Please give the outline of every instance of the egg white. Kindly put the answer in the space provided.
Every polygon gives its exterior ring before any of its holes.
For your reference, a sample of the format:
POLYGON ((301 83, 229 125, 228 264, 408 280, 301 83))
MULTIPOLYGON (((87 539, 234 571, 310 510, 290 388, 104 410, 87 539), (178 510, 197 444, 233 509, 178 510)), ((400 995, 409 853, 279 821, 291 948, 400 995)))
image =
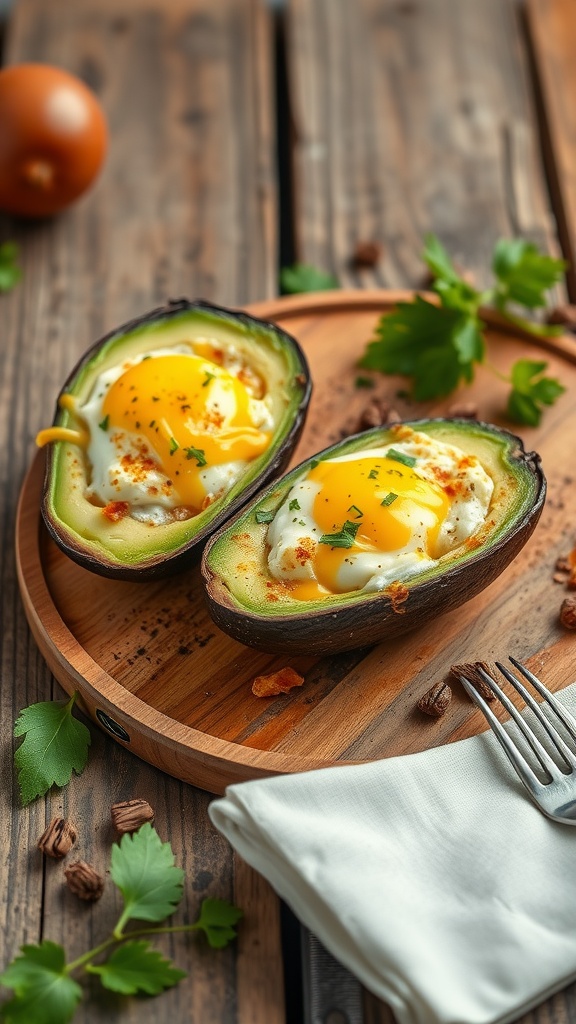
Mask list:
MULTIPOLYGON (((78 405, 77 410, 89 429, 87 456, 91 469, 87 497, 104 505, 119 501, 127 502, 130 507, 129 515, 138 520, 155 526, 174 521, 173 510, 183 503, 170 478, 162 470, 160 458, 144 435, 120 429, 104 430, 99 425, 104 420, 103 405, 108 389, 132 366, 146 358, 177 354, 182 355, 195 355, 194 345, 180 344, 172 347, 155 349, 112 367, 99 375, 87 401, 78 405), (144 479, 136 481, 122 460, 125 455, 150 457, 156 466, 148 471, 144 479)), ((242 476, 249 464, 247 460, 235 460, 205 467, 199 473, 209 503, 226 494, 242 476)), ((248 402, 249 410, 254 426, 266 431, 273 430, 274 422, 269 396, 260 399, 250 396, 248 402)), ((245 364, 232 345, 223 352, 222 366, 236 376, 245 364)), ((202 338, 199 342, 210 341, 202 338)))
MULTIPOLYGON (((465 453, 457 447, 440 442, 424 434, 413 432, 409 439, 372 449, 365 449, 329 460, 335 462, 355 461, 363 457, 384 457, 390 448, 418 459, 413 471, 426 480, 437 483, 435 468, 445 471, 460 485, 438 534, 436 553, 438 558, 432 558, 425 553, 428 528, 434 524, 433 514, 423 507, 407 544, 397 551, 350 551, 340 567, 336 582, 340 592, 356 591, 377 592, 397 581, 402 582, 436 564, 439 558, 456 548, 474 534, 486 520, 494 487, 493 481, 478 461, 459 469, 459 464, 465 453)), ((304 478, 293 486, 267 530, 268 566, 272 576, 282 582, 314 580, 313 558, 297 559, 297 549, 303 546, 315 549, 323 532, 314 519, 314 500, 321 487, 321 483, 304 478), (300 510, 288 508, 295 498, 300 510)))

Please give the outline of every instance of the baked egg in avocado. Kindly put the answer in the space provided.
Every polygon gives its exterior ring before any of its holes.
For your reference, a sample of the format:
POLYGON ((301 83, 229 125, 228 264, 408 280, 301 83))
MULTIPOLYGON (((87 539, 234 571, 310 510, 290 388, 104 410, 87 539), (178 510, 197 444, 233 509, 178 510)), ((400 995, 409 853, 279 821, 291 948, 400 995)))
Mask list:
POLYGON ((311 391, 308 365, 296 341, 279 328, 241 312, 181 300, 120 327, 95 345, 85 356, 62 388, 53 426, 39 432, 37 443, 49 449, 43 501, 43 517, 50 532, 65 553, 90 570, 117 578, 138 579, 164 575, 191 560, 208 535, 260 487, 283 470, 301 431, 311 391))
POLYGON ((328 653, 350 649, 396 636, 471 598, 496 578, 525 543, 537 523, 545 498, 545 480, 536 454, 525 452, 519 438, 492 425, 452 420, 426 420, 373 430, 351 437, 302 464, 261 495, 210 540, 202 564, 210 611, 216 623, 242 643, 279 653, 328 653))

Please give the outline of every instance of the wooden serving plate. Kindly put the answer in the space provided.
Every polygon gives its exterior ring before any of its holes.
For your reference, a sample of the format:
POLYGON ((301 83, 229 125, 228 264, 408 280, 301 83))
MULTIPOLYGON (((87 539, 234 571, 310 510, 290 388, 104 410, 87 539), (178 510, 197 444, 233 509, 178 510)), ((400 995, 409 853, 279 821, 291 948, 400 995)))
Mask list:
MULTIPOLYGON (((445 679, 453 662, 504 659, 509 653, 527 661, 554 690, 573 681, 576 634, 563 631, 557 618, 566 587, 553 580, 555 560, 576 545, 576 527, 572 524, 576 481, 576 343, 569 337, 539 343, 489 317, 488 360, 504 374, 518 357, 549 361, 549 371, 568 388, 556 405, 545 412, 541 427, 521 429, 526 448, 540 451, 549 486, 547 505, 532 539, 506 571, 476 599, 392 643, 316 660, 303 653, 289 662, 307 678, 302 687, 278 698, 257 699, 250 691, 254 676, 281 668, 287 661, 246 648, 219 632, 206 613, 198 568, 165 581, 142 583, 117 582, 95 576, 68 560, 48 537, 39 517, 44 458, 39 452, 24 483, 17 518, 17 563, 23 603, 34 637, 52 672, 67 692, 79 691, 83 709, 122 744, 169 774, 218 794, 230 783, 271 774, 293 772, 340 763, 351 763, 424 749, 482 731, 485 722, 455 682, 451 707, 441 719, 432 719, 416 709, 417 700, 436 680, 445 679)), ((477 402, 481 418, 510 428, 503 415, 508 387, 482 366, 473 385, 443 402, 415 405, 395 393, 407 383, 399 378, 379 377, 373 390, 356 387, 356 362, 373 334, 378 317, 411 293, 377 292, 332 292, 279 299, 249 307, 256 316, 274 320, 299 339, 310 361, 315 389, 306 427, 293 464, 358 429, 363 409, 376 397, 387 397, 404 419, 444 414, 456 400, 477 402)))

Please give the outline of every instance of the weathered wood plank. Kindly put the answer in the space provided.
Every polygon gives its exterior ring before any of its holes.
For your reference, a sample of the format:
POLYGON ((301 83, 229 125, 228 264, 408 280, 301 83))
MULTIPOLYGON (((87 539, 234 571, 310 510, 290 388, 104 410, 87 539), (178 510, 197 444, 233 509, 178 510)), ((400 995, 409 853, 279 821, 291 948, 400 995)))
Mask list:
MULTIPOLYGON (((293 158, 296 248, 298 258, 335 273, 342 286, 421 286, 424 274, 420 256, 424 234, 434 230, 459 264, 471 270, 482 286, 488 280, 492 248, 498 237, 523 236, 558 254, 557 228, 551 212, 541 156, 523 28, 515 0, 461 0, 456 4, 444 0, 289 0, 287 29, 289 91, 295 138, 293 158), (356 269, 350 264, 357 242, 374 240, 382 245, 382 256, 375 269, 356 269)), ((523 1024, 545 1019, 563 1023, 575 1019, 572 988, 521 1019, 523 1024)), ((369 1024, 389 1024, 392 1014, 382 1003, 367 994, 365 1012, 369 1024)), ((567 12, 572 0, 557 3, 567 12)), ((540 6, 547 9, 553 0, 540 0, 540 6)), ((561 93, 568 102, 574 91, 561 93)), ((567 44, 566 59, 575 51, 567 44)))
POLYGON ((533 118, 525 50, 515 2, 498 0, 451 2, 447 0, 387 0, 289 0, 288 20, 290 97, 295 128, 295 212, 298 255, 302 259, 335 272, 343 286, 415 286, 422 283, 421 247, 425 232, 436 231, 458 263, 472 270, 482 283, 486 278, 493 244, 499 236, 521 235, 553 250, 556 246, 533 118), (357 241, 374 240, 383 244, 383 257, 375 270, 354 271, 349 264, 357 241))
POLYGON ((12 293, 1 297, 0 450, 2 626, 0 841, 0 928, 3 966, 23 943, 46 937, 63 942, 72 957, 102 939, 118 914, 118 898, 108 877, 104 899, 93 908, 79 904, 63 886, 62 864, 43 863, 34 846, 51 814, 64 813, 76 821, 80 832, 76 853, 105 872, 113 839, 108 809, 113 801, 142 794, 155 808, 158 831, 170 843, 187 877, 185 898, 176 920, 193 920, 204 895, 226 896, 246 908, 239 945, 221 953, 210 951, 200 939, 166 938, 158 945, 189 973, 189 979, 157 1000, 118 1000, 102 994, 78 1012, 78 1022, 174 1020, 219 1024, 281 1024, 284 1018, 276 898, 244 866, 236 870, 229 847, 209 824, 206 812, 209 797, 144 764, 94 729, 89 769, 67 789, 22 811, 13 774, 11 727, 18 710, 32 701, 61 696, 29 636, 17 591, 13 551, 14 514, 20 482, 32 454, 35 431, 50 420, 59 385, 84 349, 105 331, 175 295, 202 296, 216 302, 239 305, 274 294, 276 274, 276 201, 270 17, 262 1, 208 0, 125 0, 80 0, 71 6, 66 0, 18 0, 8 29, 6 63, 30 60, 54 63, 82 76, 99 94, 111 126, 111 147, 103 175, 89 195, 54 221, 26 225, 0 217, 0 240, 11 238, 21 243, 24 279, 12 293), (267 951, 265 973, 257 944, 267 951))
POLYGON ((530 35, 540 91, 542 125, 548 174, 563 251, 570 263, 567 273, 567 282, 571 300, 576 302, 576 116, 573 99, 576 94, 576 65, 573 58, 576 48, 576 13, 572 0, 528 0, 526 6, 527 22, 530 35))

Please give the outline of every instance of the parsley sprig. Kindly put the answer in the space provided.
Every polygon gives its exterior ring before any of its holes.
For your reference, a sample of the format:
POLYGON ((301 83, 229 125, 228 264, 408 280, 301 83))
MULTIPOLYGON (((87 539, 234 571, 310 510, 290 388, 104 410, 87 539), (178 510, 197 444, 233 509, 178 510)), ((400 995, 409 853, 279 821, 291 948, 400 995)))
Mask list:
POLYGON ((80 774, 86 766, 91 739, 89 729, 71 713, 78 696, 76 691, 69 700, 39 702, 24 708, 20 713, 15 723, 14 734, 16 738, 24 737, 24 741, 16 750, 14 759, 17 770, 22 802, 25 806, 36 798, 43 795, 54 785, 62 787, 69 783, 73 773, 80 774))
MULTIPOLYGON (((492 288, 480 292, 457 272, 445 249, 434 235, 427 235, 423 256, 434 277, 432 288, 440 298, 437 305, 417 294, 412 302, 399 302, 395 311, 380 318, 376 330, 376 339, 370 342, 360 364, 362 368, 412 377, 413 397, 419 401, 442 397, 451 393, 461 382, 470 383, 474 376, 474 366, 485 361, 484 323, 481 318, 481 307, 492 306, 512 323, 535 335, 550 336, 560 333, 561 329, 526 318, 522 310, 532 312, 546 306, 545 292, 560 280, 566 265, 564 261, 542 254, 533 243, 518 239, 498 241, 493 252, 492 269, 495 280, 492 288)), ((507 409, 508 415, 514 422, 536 425, 540 422, 543 406, 552 404, 565 389, 557 380, 542 375, 548 364, 519 360, 513 366, 508 380, 512 389, 507 409)))
POLYGON ((0 247, 0 292, 7 292, 13 289, 22 276, 22 271, 18 263, 19 252, 19 248, 17 244, 13 242, 4 242, 0 247))
POLYGON ((13 991, 13 997, 0 1006, 0 1014, 4 1020, 18 1024, 32 1021, 36 1024, 67 1024, 72 1018, 83 996, 83 990, 73 976, 84 971, 99 978, 102 986, 112 992, 124 995, 155 995, 177 984, 185 975, 148 942, 151 936, 177 932, 203 932, 210 946, 215 949, 224 948, 236 935, 236 926, 243 912, 225 900, 209 898, 202 902, 199 916, 194 923, 174 926, 158 926, 177 909, 183 894, 184 872, 175 865, 170 843, 164 843, 149 822, 132 835, 126 835, 113 847, 110 874, 123 899, 123 910, 111 934, 96 946, 72 961, 67 962, 65 950, 61 945, 45 939, 37 945, 24 945, 17 956, 0 976, 0 983, 13 991), (126 925, 133 920, 150 922, 157 926, 127 930, 126 925))

